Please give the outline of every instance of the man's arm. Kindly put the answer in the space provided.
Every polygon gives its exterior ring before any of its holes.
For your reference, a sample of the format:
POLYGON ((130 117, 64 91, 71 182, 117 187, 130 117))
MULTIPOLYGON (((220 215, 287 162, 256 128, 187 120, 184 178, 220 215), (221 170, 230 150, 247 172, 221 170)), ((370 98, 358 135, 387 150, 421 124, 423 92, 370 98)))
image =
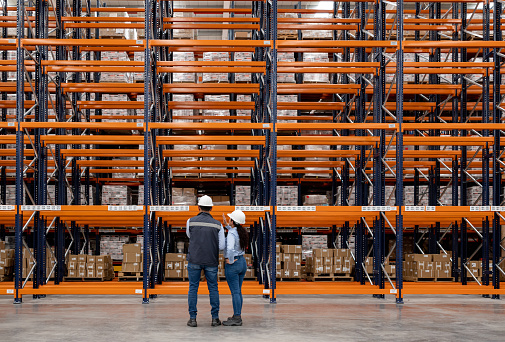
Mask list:
POLYGON ((221 228, 219 232, 219 250, 224 250, 225 248, 225 235, 223 226, 221 226, 221 228))
POLYGON ((189 224, 190 220, 191 219, 188 219, 186 225, 186 234, 188 237, 189 239, 190 237, 189 224))

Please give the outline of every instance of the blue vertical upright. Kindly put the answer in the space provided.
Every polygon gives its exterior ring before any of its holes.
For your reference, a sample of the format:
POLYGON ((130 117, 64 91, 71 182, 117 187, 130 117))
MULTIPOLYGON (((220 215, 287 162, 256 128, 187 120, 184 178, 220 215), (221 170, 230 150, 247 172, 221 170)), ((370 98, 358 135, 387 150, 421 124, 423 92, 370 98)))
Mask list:
POLYGON ((15 289, 14 304, 18 304, 22 303, 22 298, 19 293, 22 285, 22 240, 23 218, 21 210, 23 191, 24 152, 23 133, 20 126, 24 116, 24 54, 21 42, 24 37, 25 17, 25 9, 23 0, 17 0, 17 62, 16 67, 17 71, 16 78, 16 119, 17 123, 16 138, 16 204, 15 227, 15 266, 14 270, 15 278, 15 289))
POLYGON ((403 83, 404 79, 403 70, 404 57, 403 44, 403 14, 404 4, 402 0, 397 0, 397 39, 398 43, 396 57, 397 61, 396 72, 396 116, 399 127, 396 138, 396 206, 398 206, 398 214, 396 218, 396 284, 397 296, 396 301, 399 305, 403 303, 402 288, 403 290, 403 215, 402 211, 403 199, 403 136, 402 123, 403 125, 403 83))

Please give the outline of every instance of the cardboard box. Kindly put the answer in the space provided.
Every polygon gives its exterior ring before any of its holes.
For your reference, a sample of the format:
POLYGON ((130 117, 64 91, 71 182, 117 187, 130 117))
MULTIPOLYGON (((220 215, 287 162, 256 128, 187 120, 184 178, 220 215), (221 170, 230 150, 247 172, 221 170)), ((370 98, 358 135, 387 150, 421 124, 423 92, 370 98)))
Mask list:
POLYGON ((0 250, 5 249, 5 242, 4 241, 0 241, 0 250))
POLYGON ((313 255, 316 257, 333 257, 333 250, 327 249, 313 249, 313 255))
POLYGON ((246 262, 248 265, 252 264, 252 254, 244 254, 244 259, 245 257, 246 262))
POLYGON ((344 259, 341 257, 334 257, 333 260, 333 264, 336 265, 340 265, 340 266, 344 263, 344 259))
POLYGON ((82 255, 78 255, 78 262, 81 263, 86 263, 87 261, 87 255, 86 255, 80 254, 82 255))
POLYGON ((126 253, 123 258, 123 262, 128 263, 142 262, 142 253, 126 253))
POLYGON ((142 251, 141 247, 142 248, 140 243, 136 243, 132 244, 124 244, 123 247, 123 254, 130 253, 141 253, 142 251))
POLYGON ((91 270, 93 270, 93 272, 96 268, 95 264, 93 263, 87 263, 86 268, 88 271, 91 270))
POLYGON ((75 262, 76 264, 78 261, 78 257, 80 256, 76 255, 70 255, 68 260, 71 262, 75 262))
POLYGON ((342 264, 338 264, 340 265, 333 265, 332 273, 342 273, 342 264))
POLYGON ((78 269, 77 272, 77 277, 86 277, 86 270, 85 268, 83 269, 78 269))
POLYGON ((300 270, 301 268, 301 263, 299 262, 285 262, 284 265, 284 269, 296 270, 300 270))
POLYGON ((0 252, 0 259, 3 260, 7 259, 14 258, 14 254, 15 254, 13 249, 1 249, 0 252))
POLYGON ((468 267, 471 269, 475 269, 482 268, 482 261, 471 261, 469 262, 468 263, 468 267))
POLYGON ((283 262, 291 262, 293 261, 292 254, 290 254, 284 253, 282 259, 283 262))
POLYGON ((276 271, 276 278, 281 278, 282 276, 282 269, 279 269, 279 267, 276 271))
POLYGON ((282 275, 283 273, 283 278, 291 278, 291 270, 287 269, 284 269, 282 275))
POLYGON ((351 250, 349 249, 334 249, 333 251, 333 255, 334 257, 351 258, 351 250))
POLYGON ((432 269, 424 269, 422 270, 418 270, 418 278, 434 278, 435 276, 435 271, 432 269))
POLYGON ((7 268, 15 266, 14 265, 14 259, 12 258, 9 258, 5 259, 0 259, 0 266, 7 268))
POLYGON ((301 262, 302 260, 302 255, 297 253, 298 254, 292 254, 292 261, 295 262, 301 262))
POLYGON ((435 272, 435 277, 438 278, 451 278, 451 270, 442 269, 440 270, 437 269, 435 272))
POLYGON ((322 260, 323 265, 325 266, 329 266, 333 265, 333 258, 331 257, 323 257, 322 260))
POLYGON ((72 270, 68 270, 68 277, 77 277, 78 275, 78 271, 75 269, 70 269, 72 270))
POLYGON ((431 256, 433 257, 432 258, 433 262, 450 262, 450 256, 445 254, 435 254, 431 256))
MULTIPOLYGON (((165 261, 182 261, 186 260, 186 254, 178 253, 168 253, 166 254, 165 255, 165 261)), ((223 257, 224 259, 224 256, 223 257)))
POLYGON ((276 269, 281 269, 282 267, 282 262, 278 261, 276 263, 276 269))
POLYGON ((174 263, 170 261, 166 262, 165 263, 165 270, 173 270, 174 268, 174 263))
POLYGON ((168 278, 183 278, 185 275, 184 270, 165 270, 165 277, 168 278))
POLYGON ((87 269, 86 273, 86 277, 89 278, 94 278, 95 276, 95 270, 94 268, 92 269, 87 269))
POLYGON ((87 266, 86 262, 78 262, 77 265, 77 269, 80 270, 86 270, 86 264, 87 266))
POLYGON ((301 275, 301 270, 292 270, 291 273, 291 277, 294 278, 299 278, 301 275))
POLYGON ((92 256, 88 255, 87 258, 87 263, 90 263, 95 264, 96 262, 96 256, 92 256))
POLYGON ((70 260, 67 264, 67 269, 71 270, 75 270, 79 267, 77 267, 77 262, 71 261, 70 260))

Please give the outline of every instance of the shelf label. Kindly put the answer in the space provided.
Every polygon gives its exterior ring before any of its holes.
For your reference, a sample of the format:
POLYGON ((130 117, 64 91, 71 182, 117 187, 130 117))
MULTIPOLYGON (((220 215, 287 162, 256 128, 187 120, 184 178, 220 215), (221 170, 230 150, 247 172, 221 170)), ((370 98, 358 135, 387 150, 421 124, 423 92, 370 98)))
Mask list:
POLYGON ((480 211, 480 207, 478 206, 470 206, 470 210, 471 212, 480 211))
POLYGON ((235 206, 235 210, 248 211, 269 211, 271 207, 267 206, 235 206))
POLYGON ((142 289, 135 289, 135 294, 142 294, 143 293, 142 289))
POLYGON ((270 289, 263 289, 263 295, 270 295, 270 289))
POLYGON ((136 126, 139 127, 143 127, 143 123, 141 122, 137 122, 136 126))
POLYGON ((14 210, 15 206, 14 208, 14 205, 0 205, 0 211, 14 210))
POLYGON ((396 46, 397 45, 397 41, 391 41, 391 43, 390 41, 391 45, 396 46))
POLYGON ((13 122, 8 122, 8 127, 14 127, 15 125, 15 123, 13 122))
POLYGON ((102 233, 115 233, 115 229, 99 229, 99 232, 102 233))
POLYGON ((16 40, 14 39, 9 39, 8 42, 10 44, 15 44, 16 42, 16 40))
POLYGON ((174 212, 185 211, 189 211, 189 206, 150 206, 150 211, 152 212, 159 211, 174 212))
POLYGON ((390 294, 397 294, 397 290, 395 289, 390 289, 390 294))
POLYGON ((266 40, 264 41, 264 45, 270 45, 270 41, 266 40))
POLYGON ((108 207, 108 211, 136 211, 141 210, 144 208, 141 206, 123 206, 109 205, 108 207))
POLYGON ((61 206, 59 205, 22 205, 21 208, 22 211, 59 211, 61 210, 61 206))
POLYGON ((397 209, 397 207, 387 206, 362 206, 362 211, 396 211, 397 209))
POLYGON ((14 294, 14 289, 7 289, 6 292, 8 294, 14 294))
POLYGON ((406 206, 405 209, 405 211, 414 212, 418 212, 425 211, 425 207, 423 206, 406 206))
POLYGON ((505 211, 505 206, 491 206, 491 211, 505 211))
MULTIPOLYGON (((470 206, 470 211, 492 211, 492 209, 490 209, 495 207, 487 206, 470 206)), ((503 208, 502 206, 501 208, 503 208)))
POLYGON ((263 124, 263 128, 270 128, 270 124, 263 124))
POLYGON ((426 211, 435 212, 436 210, 436 206, 426 206, 425 209, 426 207, 426 211))
POLYGON ((136 44, 139 45, 143 45, 143 40, 136 40, 136 44))
POLYGON ((395 128, 395 124, 389 124, 389 128, 395 128))
POLYGON ((489 206, 481 206, 480 209, 480 211, 491 211, 491 207, 489 206))
POLYGON ((277 211, 287 211, 291 212, 310 211, 316 211, 316 206, 278 206, 277 209, 277 211))

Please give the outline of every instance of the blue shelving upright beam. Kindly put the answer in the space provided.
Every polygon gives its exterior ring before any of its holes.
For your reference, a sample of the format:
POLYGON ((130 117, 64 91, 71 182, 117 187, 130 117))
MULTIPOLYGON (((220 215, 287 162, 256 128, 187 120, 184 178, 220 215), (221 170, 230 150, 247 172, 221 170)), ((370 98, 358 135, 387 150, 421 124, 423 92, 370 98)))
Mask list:
POLYGON ((24 53, 21 42, 24 37, 25 21, 25 11, 24 0, 17 0, 17 43, 16 56, 17 60, 16 67, 17 71, 16 78, 17 83, 16 88, 16 123, 17 127, 16 134, 16 201, 15 230, 15 266, 14 270, 15 278, 15 287, 14 304, 18 304, 22 303, 22 298, 19 293, 22 286, 22 240, 23 218, 21 208, 23 197, 24 145, 24 137, 20 126, 24 116, 24 53))
POLYGON ((398 43, 396 55, 397 62, 396 73, 396 118, 399 125, 399 130, 396 137, 396 205, 400 209, 396 218, 396 287, 397 294, 396 301, 399 304, 403 303, 402 288, 403 290, 403 215, 402 211, 404 186, 403 181, 403 133, 402 129, 403 119, 403 83, 404 79, 403 70, 404 57, 403 44, 403 34, 404 4, 402 0, 397 0, 397 39, 398 43))

